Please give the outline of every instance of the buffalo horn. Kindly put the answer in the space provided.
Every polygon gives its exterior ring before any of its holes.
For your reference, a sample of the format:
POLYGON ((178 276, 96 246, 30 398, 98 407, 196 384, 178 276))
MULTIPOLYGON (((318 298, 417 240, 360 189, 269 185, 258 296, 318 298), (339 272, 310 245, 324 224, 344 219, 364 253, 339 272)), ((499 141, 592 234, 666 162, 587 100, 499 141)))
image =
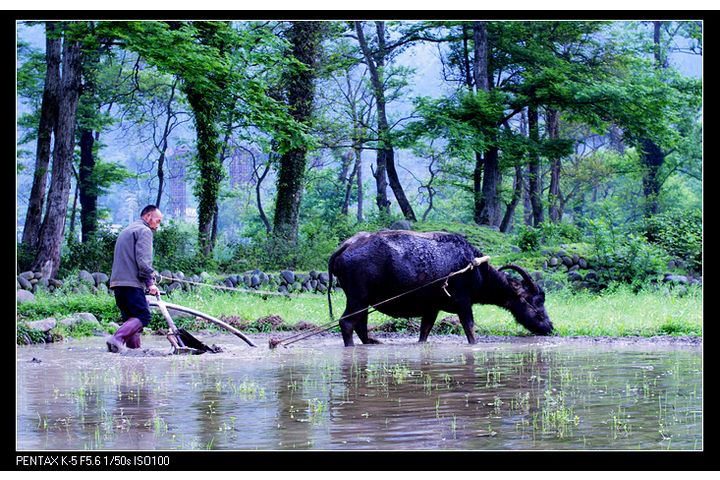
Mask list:
POLYGON ((497 271, 501 271, 505 269, 511 269, 517 271, 523 278, 527 283, 531 285, 534 291, 533 293, 538 293, 539 290, 537 285, 533 278, 528 274, 526 270, 519 266, 514 264, 508 264, 501 267, 497 271))

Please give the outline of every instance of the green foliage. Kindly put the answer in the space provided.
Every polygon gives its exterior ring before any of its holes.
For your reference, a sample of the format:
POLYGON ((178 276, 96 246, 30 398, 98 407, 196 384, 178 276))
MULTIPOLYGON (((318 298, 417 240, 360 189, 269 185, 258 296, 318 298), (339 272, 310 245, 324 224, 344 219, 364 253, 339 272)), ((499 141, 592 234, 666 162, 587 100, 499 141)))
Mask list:
POLYGON ((528 252, 539 250, 541 244, 548 245, 558 245, 562 243, 576 243, 580 241, 582 237, 582 232, 577 226, 570 223, 561 222, 557 224, 549 222, 545 222, 540 224, 538 228, 534 228, 523 224, 515 229, 515 234, 516 242, 521 250, 528 252))
POLYGON ((153 268, 158 271, 167 270, 174 272, 181 271, 187 274, 198 273, 204 269, 206 264, 196 249, 197 238, 195 234, 196 229, 183 224, 179 224, 172 221, 155 232, 153 242, 153 251, 154 255, 153 268))
POLYGON ((16 330, 16 345, 26 345, 30 344, 43 343, 45 339, 45 334, 42 330, 34 329, 29 327, 23 322, 18 322, 16 330))
POLYGON ((18 273, 28 271, 32 268, 37 252, 36 248, 24 243, 16 243, 16 261, 17 269, 18 273))
POLYGON ((644 237, 633 234, 629 229, 615 226, 602 216, 599 220, 589 220, 588 224, 590 228, 595 254, 598 259, 598 273, 603 283, 618 282, 628 284, 638 288, 652 279, 657 279, 667 261, 667 256, 663 249, 647 241, 644 237))
POLYGON ((42 293, 38 292, 35 296, 35 302, 17 303, 17 315, 28 320, 38 320, 49 317, 60 319, 68 317, 75 313, 82 312, 91 313, 102 323, 113 321, 119 322, 121 317, 112 295, 98 295, 86 294, 80 295, 68 293, 42 293))
POLYGON ((542 236, 541 230, 527 225, 522 225, 515 229, 518 247, 523 251, 535 251, 539 249, 542 236))
POLYGON ((118 234, 111 232, 109 229, 101 228, 86 238, 84 242, 80 242, 72 235, 68 236, 65 250, 61 260, 59 272, 59 277, 64 278, 71 272, 82 269, 92 272, 103 272, 109 275, 112 269, 112 265, 114 254, 114 249, 118 234))
POLYGON ((675 210, 656 215, 638 222, 637 227, 637 233, 644 236, 648 241, 664 248, 670 256, 682 259, 688 262, 691 269, 698 272, 702 271, 703 243, 702 212, 698 210, 675 210))
POLYGON ((379 215, 361 223, 353 223, 346 216, 339 215, 330 221, 323 221, 319 219, 308 220, 301 224, 297 240, 290 240, 259 230, 248 233, 249 241, 235 243, 233 256, 225 269, 236 272, 256 269, 271 270, 291 269, 305 271, 313 269, 325 271, 330 256, 343 241, 360 231, 375 231, 389 226, 392 220, 379 215))

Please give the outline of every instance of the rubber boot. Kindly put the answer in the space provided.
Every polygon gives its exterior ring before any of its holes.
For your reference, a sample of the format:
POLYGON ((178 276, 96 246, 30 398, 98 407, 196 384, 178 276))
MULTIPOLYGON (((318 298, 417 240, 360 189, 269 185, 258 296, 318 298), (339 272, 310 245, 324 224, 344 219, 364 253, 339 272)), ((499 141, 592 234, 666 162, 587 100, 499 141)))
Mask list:
POLYGON ((125 344, 128 348, 133 349, 137 349, 141 347, 140 337, 140 333, 136 333, 127 339, 125 344))
POLYGON ((126 349, 125 345, 133 336, 138 335, 136 343, 139 348, 139 332, 143 327, 142 322, 138 319, 133 317, 125 321, 110 339, 107 340, 108 351, 115 353, 120 353, 126 349))

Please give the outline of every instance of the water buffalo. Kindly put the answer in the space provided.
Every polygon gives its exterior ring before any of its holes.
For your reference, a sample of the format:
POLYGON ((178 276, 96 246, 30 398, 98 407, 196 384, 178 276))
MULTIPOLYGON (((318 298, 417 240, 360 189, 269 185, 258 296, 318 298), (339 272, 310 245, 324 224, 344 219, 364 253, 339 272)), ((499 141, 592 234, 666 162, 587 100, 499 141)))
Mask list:
MULTIPOLYGON (((533 333, 550 334, 553 327, 544 306, 545 294, 525 270, 515 265, 507 265, 495 270, 487 261, 446 279, 451 273, 460 271, 482 256, 481 252, 458 235, 440 232, 421 233, 391 230, 376 232, 360 232, 344 242, 329 259, 329 273, 338 278, 347 298, 347 307, 339 322, 345 346, 353 346, 353 330, 357 333, 363 343, 379 343, 367 335, 368 307, 374 306, 376 310, 395 318, 421 317, 420 342, 425 342, 440 310, 457 314, 470 344, 476 343, 472 305, 477 303, 498 305, 510 311, 518 322, 533 333), (522 281, 504 273, 505 268, 515 270, 521 275, 522 281)), ((329 310, 332 317, 332 304, 328 293, 329 310)))

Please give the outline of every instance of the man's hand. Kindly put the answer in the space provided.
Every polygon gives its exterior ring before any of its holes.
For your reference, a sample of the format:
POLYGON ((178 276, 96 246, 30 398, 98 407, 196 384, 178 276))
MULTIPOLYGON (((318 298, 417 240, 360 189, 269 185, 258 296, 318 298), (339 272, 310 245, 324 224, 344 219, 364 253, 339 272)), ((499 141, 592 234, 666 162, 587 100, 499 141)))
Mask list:
POLYGON ((153 296, 157 296, 159 293, 159 289, 156 284, 155 286, 154 284, 148 287, 148 294, 153 296))

